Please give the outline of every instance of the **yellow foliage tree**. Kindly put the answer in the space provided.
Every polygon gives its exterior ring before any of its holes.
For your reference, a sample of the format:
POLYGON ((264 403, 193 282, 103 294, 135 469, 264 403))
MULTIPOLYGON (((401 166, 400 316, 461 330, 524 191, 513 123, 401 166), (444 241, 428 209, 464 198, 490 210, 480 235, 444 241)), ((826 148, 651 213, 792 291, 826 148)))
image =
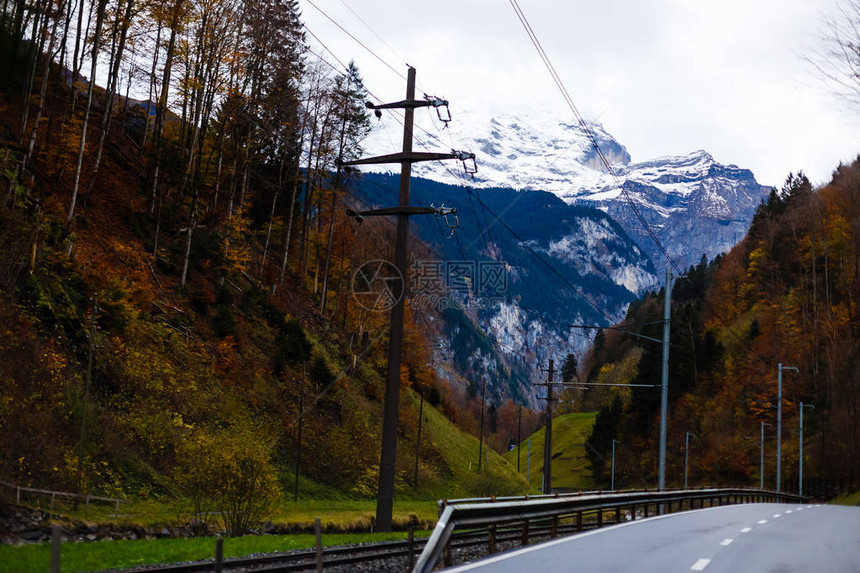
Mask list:
POLYGON ((281 494, 271 460, 272 442, 257 429, 245 427, 234 428, 211 431, 196 428, 183 441, 177 452, 178 456, 174 477, 181 490, 194 504, 195 514, 199 516, 208 509, 216 511, 221 517, 225 530, 231 535, 240 535, 247 532, 264 518, 281 494))

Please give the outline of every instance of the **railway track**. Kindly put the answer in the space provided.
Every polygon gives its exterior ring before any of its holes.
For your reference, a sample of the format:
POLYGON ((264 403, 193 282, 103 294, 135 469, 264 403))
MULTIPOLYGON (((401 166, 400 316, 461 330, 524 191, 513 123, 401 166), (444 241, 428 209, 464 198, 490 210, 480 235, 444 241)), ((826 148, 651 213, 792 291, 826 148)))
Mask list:
MULTIPOLYGON (((323 548, 321 555, 323 570, 327 571, 342 568, 346 571, 358 564, 367 564, 365 571, 404 571, 410 569, 427 542, 427 538, 415 538, 414 540, 388 541, 350 546, 342 546, 323 548), (371 567, 375 561, 379 567, 371 567)), ((226 559, 219 565, 213 560, 153 566, 124 570, 123 573, 195 573, 221 571, 226 573, 243 571, 266 572, 314 571, 317 566, 317 552, 313 549, 226 559)), ((487 555, 489 530, 483 529, 459 533, 451 539, 450 552, 454 563, 474 559, 487 555)), ((509 529, 499 529, 494 536, 494 543, 497 548, 522 544, 522 530, 518 527, 509 529)), ((532 527, 529 533, 529 542, 550 537, 550 527, 532 527)), ((558 527, 558 535, 572 533, 576 530, 573 526, 558 527)))

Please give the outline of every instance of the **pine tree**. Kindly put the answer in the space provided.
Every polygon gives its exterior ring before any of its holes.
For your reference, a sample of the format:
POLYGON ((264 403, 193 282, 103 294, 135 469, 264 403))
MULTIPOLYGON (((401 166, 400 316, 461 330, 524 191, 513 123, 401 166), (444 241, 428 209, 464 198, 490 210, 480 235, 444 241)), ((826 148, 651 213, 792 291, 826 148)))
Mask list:
POLYGON ((617 438, 623 407, 621 398, 616 394, 611 404, 602 406, 598 412, 591 434, 585 443, 586 456, 589 461, 592 473, 596 481, 605 480, 607 459, 612 449, 612 440, 617 438))

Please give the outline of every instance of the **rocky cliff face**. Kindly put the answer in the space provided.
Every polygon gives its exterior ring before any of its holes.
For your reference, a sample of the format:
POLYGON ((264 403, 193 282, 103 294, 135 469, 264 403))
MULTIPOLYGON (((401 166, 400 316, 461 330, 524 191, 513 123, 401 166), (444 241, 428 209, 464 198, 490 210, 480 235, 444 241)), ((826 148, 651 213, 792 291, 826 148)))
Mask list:
POLYGON ((604 177, 599 187, 565 196, 567 200, 600 208, 621 224, 625 229, 649 255, 660 269, 666 266, 664 257, 641 223, 627 199, 623 196, 622 187, 662 243, 673 260, 683 268, 698 262, 702 255, 712 258, 729 250, 744 237, 756 208, 771 189, 757 183, 751 171, 732 165, 725 166, 718 163, 706 151, 698 151, 685 156, 660 158, 642 163, 621 166, 616 170, 617 178, 604 177))
MULTIPOLYGON (((544 376, 537 366, 547 364, 550 358, 560 361, 570 352, 581 356, 591 339, 582 329, 570 329, 571 324, 608 324, 620 321, 629 303, 658 281, 652 262, 615 220, 597 208, 570 204, 548 192, 520 192, 509 189, 469 189, 414 177, 412 184, 412 205, 450 205, 458 208, 459 228, 452 238, 433 216, 412 217, 413 228, 433 249, 432 257, 442 257, 442 264, 433 266, 433 276, 448 287, 445 292, 425 288, 425 280, 414 280, 427 268, 422 260, 414 260, 411 267, 413 283, 411 304, 424 313, 425 320, 438 322, 433 366, 441 377, 452 381, 491 379, 489 394, 498 400, 513 395, 538 407, 532 384, 544 376), (501 271, 501 279, 490 286, 484 280, 480 270, 501 271), (469 282, 458 283, 453 274, 470 277, 469 282)), ((369 173, 361 178, 359 192, 367 205, 386 205, 397 195, 399 176, 369 173)))

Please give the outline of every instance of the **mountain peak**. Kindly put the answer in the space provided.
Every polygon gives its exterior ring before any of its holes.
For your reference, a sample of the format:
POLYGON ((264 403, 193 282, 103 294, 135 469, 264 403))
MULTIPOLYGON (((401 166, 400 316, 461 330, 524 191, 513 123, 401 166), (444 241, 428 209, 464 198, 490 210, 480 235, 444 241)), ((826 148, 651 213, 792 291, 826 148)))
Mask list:
MULTIPOLYGON (((630 196, 657 233, 674 242, 668 249, 681 264, 697 263, 703 254, 712 257, 727 250, 743 237, 755 209, 769 189, 758 184, 751 171, 732 165, 722 165, 708 152, 700 149, 684 155, 660 157, 634 164, 627 150, 597 121, 588 122, 589 134, 577 120, 544 110, 518 110, 499 115, 480 110, 458 113, 447 130, 439 126, 434 114, 416 114, 428 125, 418 125, 416 146, 428 150, 458 149, 475 152, 478 171, 471 180, 454 162, 428 162, 413 164, 413 175, 440 182, 482 188, 498 187, 519 190, 541 190, 550 192, 569 203, 581 203, 599 208, 614 217, 657 262, 662 254, 625 201, 630 196), (613 168, 608 174, 594 142, 613 168), (698 237, 694 242, 685 238, 691 235, 698 237)), ((367 142, 368 153, 391 153, 394 141, 400 141, 391 130, 403 127, 385 118, 382 127, 367 142)), ((393 171, 389 166, 370 169, 393 171)))

